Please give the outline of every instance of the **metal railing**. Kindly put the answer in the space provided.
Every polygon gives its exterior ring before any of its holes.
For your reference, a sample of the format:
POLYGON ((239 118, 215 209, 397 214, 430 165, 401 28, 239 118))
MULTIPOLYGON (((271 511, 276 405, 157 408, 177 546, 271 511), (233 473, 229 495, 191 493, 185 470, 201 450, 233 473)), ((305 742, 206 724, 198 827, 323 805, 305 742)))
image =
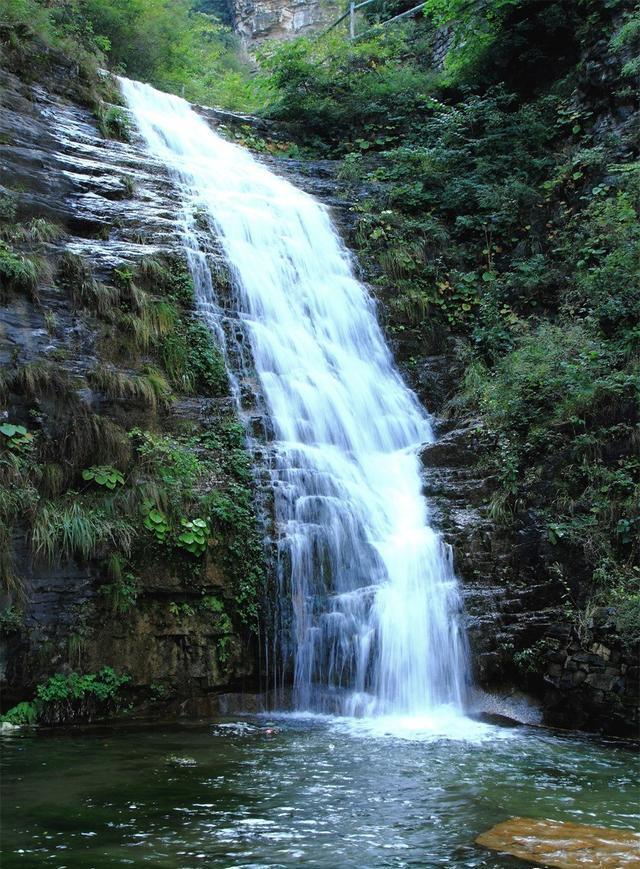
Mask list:
MULTIPOLYGON (((321 35, 324 35, 329 32, 349 16, 349 37, 352 41, 356 38, 355 23, 355 12, 376 0, 363 0, 363 2, 356 3, 351 0, 349 8, 330 25, 321 35)), ((384 21, 378 22, 379 25, 385 26, 416 13, 426 5, 426 1, 421 3, 412 8, 390 18, 384 21)))

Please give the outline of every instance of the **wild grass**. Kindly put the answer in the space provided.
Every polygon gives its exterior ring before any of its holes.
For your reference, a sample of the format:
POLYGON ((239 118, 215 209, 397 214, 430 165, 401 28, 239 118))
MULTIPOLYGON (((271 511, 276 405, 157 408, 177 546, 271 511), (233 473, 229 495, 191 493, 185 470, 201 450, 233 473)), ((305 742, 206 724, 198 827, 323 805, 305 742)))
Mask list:
POLYGON ((113 106, 107 107, 101 103, 96 110, 96 114, 100 131, 105 138, 126 142, 130 141, 131 133, 131 125, 127 116, 123 109, 117 106, 113 106))
POLYGON ((133 176, 127 175, 125 176, 121 176, 120 180, 121 180, 123 187, 123 192, 126 198, 134 198, 136 191, 136 184, 133 176))
MULTIPOLYGON (((147 297, 144 304, 138 307, 138 313, 130 312, 121 313, 118 319, 118 323, 126 333, 130 335, 133 340, 133 348, 145 352, 159 339, 163 338, 173 330, 178 319, 178 315, 174 306, 166 302, 149 302, 147 297)), ((137 294, 141 297, 148 294, 136 287, 137 294)))
POLYGON ((130 517, 139 517, 141 505, 146 502, 151 502, 159 509, 168 514, 173 515, 177 506, 172 501, 169 489, 156 480, 138 476, 134 486, 120 489, 109 499, 109 509, 118 515, 130 517))
POLYGON ((0 241, 0 286, 5 290, 24 291, 34 293, 37 288, 42 269, 40 263, 35 259, 18 253, 4 241, 0 241))
POLYGON ((95 311, 100 316, 111 321, 120 302, 120 292, 118 288, 102 284, 96 280, 90 268, 80 256, 68 251, 63 254, 58 263, 58 272, 57 279, 60 286, 70 292, 73 303, 76 307, 86 307, 95 311))
POLYGON ((70 633, 67 639, 68 660, 70 665, 79 667, 81 666, 82 658, 88 646, 88 637, 86 631, 74 632, 70 633))
POLYGON ((0 520, 0 578, 4 592, 12 597, 14 596, 21 597, 24 590, 23 584, 15 573, 15 569, 12 542, 12 526, 0 520))
POLYGON ((13 599, 22 599, 25 594, 25 585, 21 577, 15 573, 12 540, 14 526, 18 517, 28 521, 37 502, 37 494, 27 475, 25 464, 21 456, 2 456, 0 463, 0 579, 5 590, 13 599))
POLYGON ((44 315, 45 327, 49 335, 54 335, 57 333, 59 324, 57 316, 54 312, 50 311, 46 311, 44 315))
POLYGON ((102 508, 84 505, 77 497, 67 503, 47 502, 42 505, 35 515, 31 531, 31 546, 34 556, 50 564, 68 561, 74 558, 86 561, 98 555, 101 550, 111 546, 128 554, 134 537, 134 526, 125 519, 108 515, 102 508))
POLYGON ((128 285, 127 290, 128 290, 126 300, 132 309, 133 310, 140 314, 144 313, 148 308, 150 304, 150 298, 148 293, 133 282, 128 285))
POLYGON ((381 268, 388 277, 396 279, 410 275, 418 268, 424 265, 425 259, 425 250, 424 243, 420 241, 388 248, 380 252, 378 259, 381 268))
POLYGON ((63 491, 65 483, 65 474, 64 470, 60 464, 54 462, 46 463, 41 466, 40 475, 38 485, 40 492, 44 497, 49 499, 58 497, 63 491))
POLYGON ((85 409, 67 420, 65 425, 56 438, 57 457, 76 469, 85 467, 91 464, 109 464, 121 469, 126 468, 131 458, 131 443, 124 430, 113 421, 104 416, 89 412, 85 409))
POLYGON ((16 371, 10 373, 7 379, 7 385, 12 392, 30 397, 38 397, 45 394, 70 397, 75 391, 71 382, 68 372, 56 364, 43 361, 36 361, 19 367, 16 371))
POLYGON ((119 315, 118 320, 118 325, 130 338, 130 343, 133 349, 146 352, 153 342, 155 335, 152 322, 148 316, 143 316, 130 312, 124 312, 119 315))
POLYGON ((123 579, 125 560, 121 554, 116 552, 112 552, 107 557, 105 561, 105 568, 110 578, 115 582, 119 582, 123 579))
POLYGON ((59 225, 48 220, 42 217, 34 217, 27 224, 20 223, 4 227, 0 232, 0 237, 12 242, 21 243, 48 243, 59 240, 64 234, 64 230, 59 225))
POLYGON ((169 384, 164 376, 159 370, 150 366, 141 374, 130 374, 111 368, 102 367, 94 369, 88 373, 88 379, 92 388, 115 401, 131 401, 156 410, 159 406, 164 407, 170 403, 172 396, 169 384))
POLYGON ((137 270, 139 278, 146 284, 151 286, 164 285, 170 277, 170 275, 166 267, 158 258, 152 257, 145 257, 139 262, 137 270))
POLYGON ((0 406, 4 407, 6 404, 9 388, 9 381, 7 373, 0 368, 0 406))

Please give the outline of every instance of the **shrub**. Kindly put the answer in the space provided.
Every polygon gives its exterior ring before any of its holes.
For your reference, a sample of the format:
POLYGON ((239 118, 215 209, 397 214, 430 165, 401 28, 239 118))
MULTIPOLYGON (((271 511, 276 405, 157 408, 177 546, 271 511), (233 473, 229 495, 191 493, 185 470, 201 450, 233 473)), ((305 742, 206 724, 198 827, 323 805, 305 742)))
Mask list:
POLYGON ((162 344, 162 357, 163 365, 172 381, 186 392, 197 392, 204 395, 213 396, 226 394, 229 386, 225 362, 221 352, 215 344, 211 331, 203 321, 194 318, 188 321, 178 321, 173 332, 165 337, 162 344))
POLYGON ((38 714, 37 704, 30 702, 21 702, 7 711, 4 715, 0 716, 0 721, 8 723, 17 726, 32 726, 37 724, 38 714))
POLYGON ((60 673, 54 675, 36 688, 36 701, 45 704, 66 701, 82 700, 87 697, 93 697, 97 700, 103 702, 115 699, 122 687, 131 681, 131 677, 125 674, 118 674, 113 668, 105 666, 96 674, 80 675, 74 672, 67 675, 60 673))
POLYGON ((34 291, 37 287, 39 276, 39 267, 35 260, 16 252, 5 242, 0 240, 0 283, 3 289, 9 289, 29 291, 34 291))
POLYGON ((24 426, 12 424, 7 422, 0 425, 0 435, 3 436, 4 442, 9 449, 20 451, 24 451, 30 448, 33 443, 33 434, 27 431, 24 426))
POLYGON ((102 590, 107 597, 110 603, 113 612, 122 615, 126 614, 136 603, 139 591, 137 579, 133 573, 129 572, 125 572, 111 583, 104 586, 102 590))
POLYGON ((162 544, 167 542, 171 529, 170 521, 166 514, 150 501, 144 501, 141 507, 141 511, 144 518, 144 527, 155 535, 157 542, 162 544))
POLYGON ((101 108, 97 112, 100 131, 105 138, 114 139, 125 142, 129 142, 131 129, 129 119, 123 110, 117 106, 111 106, 107 109, 101 108))
POLYGON ((624 643, 629 647, 634 647, 640 644, 640 593, 626 595, 624 592, 614 597, 614 604, 616 608, 616 627, 620 634, 624 643))
POLYGON ((210 531, 208 522, 200 517, 192 520, 184 519, 181 520, 181 526, 184 530, 177 538, 177 545, 194 555, 201 556, 206 550, 208 543, 208 538, 210 531))
POLYGON ((20 632, 24 625, 24 619, 23 615, 19 610, 12 606, 7 606, 0 614, 0 635, 6 636, 20 632))

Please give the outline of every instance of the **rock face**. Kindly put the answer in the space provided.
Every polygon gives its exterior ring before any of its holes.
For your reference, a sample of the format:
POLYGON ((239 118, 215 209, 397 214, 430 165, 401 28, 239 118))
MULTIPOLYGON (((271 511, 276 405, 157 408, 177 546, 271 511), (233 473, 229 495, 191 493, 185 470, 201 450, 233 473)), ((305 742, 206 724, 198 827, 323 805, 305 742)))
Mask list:
POLYGON ((616 629, 615 612, 607 608, 598 608, 590 617, 580 634, 565 624, 556 623, 547 630, 540 644, 545 686, 544 700, 546 720, 550 725, 598 730, 610 733, 638 735, 638 687, 640 683, 640 661, 636 649, 629 648, 622 643, 616 629))
MULTIPOLYGON (((445 411, 456 387, 458 362, 447 349, 430 356, 396 344, 397 358, 420 355, 420 371, 406 374, 436 422, 438 441, 424 448, 425 488, 435 523, 453 549, 456 568, 462 582, 477 684, 488 690, 526 688, 543 702, 546 721, 552 725, 635 735, 638 729, 638 651, 624 647, 616 633, 614 613, 597 611, 578 633, 563 616, 563 589, 548 568, 551 559, 533 516, 512 527, 498 520, 491 500, 497 486, 481 461, 491 437, 474 420, 445 411)), ((258 654, 254 643, 238 622, 230 624, 200 604, 213 596, 233 608, 233 591, 227 565, 212 559, 195 584, 191 574, 161 559, 150 557, 141 573, 137 606, 123 616, 106 604, 104 571, 94 561, 48 565, 33 559, 22 529, 17 527, 13 541, 14 559, 26 586, 28 602, 22 625, 4 625, 0 666, 5 705, 30 697, 37 682, 60 670, 96 671, 106 663, 131 674, 136 695, 155 702, 150 711, 188 704, 189 711, 216 711, 219 692, 257 689, 258 654)), ((37 85, 29 85, 2 73, 3 104, 0 114, 0 193, 19 192, 19 217, 44 216, 64 226, 65 237, 46 244, 47 257, 53 261, 67 251, 87 259, 97 278, 108 278, 115 267, 134 266, 148 255, 181 255, 181 236, 176 196, 164 167, 151 161, 140 144, 104 140, 90 111, 37 85)), ((77 310, 53 279, 41 285, 37 298, 10 294, 0 316, 0 363, 4 368, 59 358, 64 369, 82 374, 101 362, 95 318, 77 310), (56 329, 48 328, 47 315, 55 315, 56 329)), ((163 432, 174 432, 186 425, 203 432, 234 411, 230 399, 182 395, 163 413, 87 394, 93 408, 108 417, 163 432)), ((330 205, 347 241, 353 228, 352 202, 365 192, 342 189, 331 161, 303 162, 265 156, 276 170, 330 205)), ((230 362, 239 373, 245 419, 253 435, 256 463, 263 462, 268 429, 242 336, 225 294, 225 268, 216 260, 230 362)), ((252 118, 202 109, 209 122, 242 129, 249 124, 258 136, 278 138, 278 132, 252 118)), ((269 528, 269 492, 258 487, 256 504, 269 528)), ((56 400, 53 395, 41 398, 43 409, 56 400)), ((216 261, 215 241, 210 238, 210 259, 216 261)))
MULTIPOLYGON (((103 329, 93 313, 78 307, 53 275, 61 257, 71 254, 81 257, 97 281, 111 281, 114 268, 132 268, 152 256, 182 257, 178 198, 164 167, 150 160, 139 143, 105 140, 91 111, 39 85, 27 84, 2 71, 0 194, 17 200, 17 219, 45 218, 62 228, 62 236, 43 245, 42 255, 51 266, 52 275, 44 274, 36 295, 6 293, 0 313, 0 365, 6 373, 30 364, 55 365, 61 376, 81 377, 105 362, 100 337, 103 329)), ((19 522, 13 535, 13 568, 21 589, 0 594, 0 608, 5 614, 21 611, 19 624, 5 617, 0 642, 0 670, 4 708, 31 697, 37 684, 56 672, 95 672, 105 665, 130 673, 133 698, 158 703, 205 697, 224 688, 235 690, 256 685, 257 660, 254 642, 241 623, 217 612, 222 605, 232 613, 234 605, 232 584, 225 566, 213 557, 197 577, 188 561, 180 565, 160 553, 149 554, 139 574, 136 604, 125 612, 116 610, 106 593, 109 580, 98 560, 45 562, 33 557, 25 529, 19 522)), ((111 400, 83 387, 76 397, 86 411, 122 424, 127 430, 137 426, 163 433, 208 431, 235 412, 230 397, 210 398, 204 395, 178 395, 168 409, 146 408, 134 400, 111 400)), ((56 408, 56 394, 44 392, 36 401, 44 425, 56 408)), ((21 412, 22 397, 9 394, 10 417, 21 412)), ((65 70, 61 70, 58 91, 65 91, 65 70)))
POLYGON ((246 47, 251 48, 266 39, 282 40, 312 33, 326 27, 339 16, 342 10, 341 4, 332 0, 230 0, 235 29, 246 47))
MULTIPOLYGON (((511 525, 493 511, 492 496, 498 487, 482 461, 491 439, 473 418, 436 418, 438 441, 423 448, 422 456, 425 467, 425 493, 432 507, 433 520, 453 549, 455 567, 462 584, 475 681, 482 688, 509 694, 515 688, 527 690, 542 706, 544 723, 555 726, 637 737, 640 719, 640 673, 638 649, 625 645, 618 633, 614 610, 597 609, 578 630, 565 611, 565 587, 555 578, 552 565, 557 553, 552 551, 532 516, 511 525)), ((422 381, 430 391, 424 402, 434 410, 442 410, 456 365, 454 358, 433 357, 425 360, 422 381)))

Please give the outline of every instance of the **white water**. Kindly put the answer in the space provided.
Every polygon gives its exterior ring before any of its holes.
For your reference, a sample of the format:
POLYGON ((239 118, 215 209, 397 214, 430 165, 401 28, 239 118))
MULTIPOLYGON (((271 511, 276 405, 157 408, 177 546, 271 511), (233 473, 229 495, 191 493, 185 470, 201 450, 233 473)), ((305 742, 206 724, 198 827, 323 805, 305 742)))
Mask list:
MULTIPOLYGON (((356 715, 428 715, 442 705, 462 708, 466 673, 464 645, 458 622, 459 593, 446 548, 430 526, 421 487, 418 447, 433 438, 428 419, 397 373, 379 327, 371 297, 355 277, 347 254, 323 205, 267 169, 245 150, 222 139, 181 99, 123 79, 122 90, 150 152, 170 168, 183 195, 188 246, 195 244, 191 223, 194 208, 204 209, 213 221, 234 274, 239 312, 249 337, 255 367, 275 432, 274 482, 281 592, 290 601, 291 625, 282 647, 292 658, 297 709, 328 709, 356 715)), ((198 300, 205 315, 216 311, 211 277, 204 254, 190 253, 198 300)))

